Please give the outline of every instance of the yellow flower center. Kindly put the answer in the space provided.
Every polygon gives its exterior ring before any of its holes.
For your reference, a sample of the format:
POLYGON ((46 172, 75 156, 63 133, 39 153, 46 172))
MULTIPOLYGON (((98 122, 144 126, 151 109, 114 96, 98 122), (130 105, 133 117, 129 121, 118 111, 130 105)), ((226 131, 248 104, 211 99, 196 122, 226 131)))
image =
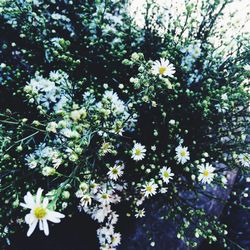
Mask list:
POLYGON ((141 150, 140 149, 136 149, 135 151, 135 155, 137 155, 137 156, 141 154, 141 150))
POLYGON ((38 207, 34 209, 34 214, 36 218, 40 220, 44 218, 46 216, 47 212, 45 208, 41 207, 38 207))
POLYGON ((118 170, 116 169, 112 169, 112 173, 114 174, 118 174, 118 170))
POLYGON ((163 75, 167 70, 167 68, 162 66, 160 67, 159 68, 159 74, 163 75))
POLYGON ((145 191, 152 192, 152 186, 147 186, 146 189, 147 190, 145 191))
POLYGON ((184 157, 186 156, 186 151, 182 150, 180 153, 181 156, 184 157))
POLYGON ((243 159, 244 161, 248 161, 248 157, 246 156, 244 156, 243 159))
POLYGON ((110 147, 109 143, 103 143, 102 148, 104 150, 108 150, 110 147))
POLYGON ((209 175, 209 174, 208 170, 205 170, 203 174, 204 176, 208 177, 209 175))
POLYGON ((101 195, 102 199, 108 199, 108 194, 103 194, 101 195))
POLYGON ((168 178, 169 176, 169 174, 166 170, 163 175, 164 175, 164 177, 168 178))

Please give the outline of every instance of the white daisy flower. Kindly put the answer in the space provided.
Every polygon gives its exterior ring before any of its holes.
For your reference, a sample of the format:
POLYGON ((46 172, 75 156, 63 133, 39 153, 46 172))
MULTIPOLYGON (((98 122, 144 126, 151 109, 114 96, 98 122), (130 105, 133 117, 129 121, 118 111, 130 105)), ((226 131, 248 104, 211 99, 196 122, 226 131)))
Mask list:
POLYGON ((96 220, 100 223, 102 223, 107 215, 111 212, 111 208, 110 205, 102 205, 104 206, 100 206, 100 209, 96 209, 93 213, 91 217, 95 220, 96 220))
POLYGON ((111 243, 112 247, 117 247, 121 242, 121 234, 119 233, 114 233, 111 238, 111 243))
POLYGON ((43 231, 44 231, 45 235, 49 235, 49 232, 48 221, 50 221, 54 223, 58 223, 62 220, 59 219, 66 217, 62 214, 48 209, 49 203, 48 198, 44 198, 42 201, 42 193, 43 191, 40 187, 37 192, 35 199, 30 192, 26 192, 28 193, 24 196, 24 199, 25 203, 21 203, 20 205, 25 208, 30 209, 30 213, 25 216, 25 222, 29 225, 29 229, 27 233, 28 238, 32 233, 33 233, 38 223, 39 223, 39 229, 43 231))
POLYGON ((109 168, 109 170, 108 175, 110 179, 116 181, 119 177, 123 175, 124 171, 123 173, 124 165, 122 164, 115 164, 114 166, 109 168))
POLYGON ((182 147, 182 145, 178 145, 180 146, 176 147, 175 152, 176 150, 176 156, 177 162, 183 164, 187 162, 189 159, 190 161, 190 154, 187 147, 182 147))
POLYGON ((145 216, 145 209, 144 208, 139 210, 138 210, 136 214, 135 215, 136 218, 141 218, 145 216))
POLYGON ((110 191, 104 192, 106 191, 100 191, 102 192, 98 194, 97 197, 98 201, 103 204, 106 205, 108 205, 111 201, 112 203, 112 192, 110 191))
POLYGON ((250 65, 248 64, 244 66, 244 70, 249 71, 250 71, 250 65))
POLYGON ((167 184, 169 183, 169 180, 173 179, 174 173, 171 172, 171 168, 169 167, 170 168, 163 167, 160 171, 160 175, 164 182, 167 184))
POLYGON ((199 173, 198 180, 200 181, 204 184, 208 183, 209 185, 212 182, 215 175, 215 173, 213 173, 215 169, 213 166, 208 163, 204 164, 202 164, 198 166, 200 174, 199 173))
POLYGON ((144 145, 143 147, 143 145, 139 143, 135 143, 133 148, 132 151, 132 159, 136 160, 134 161, 139 161, 143 159, 145 156, 145 154, 146 150, 144 145))
POLYGON ((152 69, 152 73, 156 75, 166 76, 170 77, 174 77, 173 76, 175 72, 175 68, 174 68, 173 64, 170 63, 169 60, 161 58, 160 61, 155 61, 153 64, 152 69))
POLYGON ((158 186, 158 185, 151 181, 152 182, 149 182, 144 185, 143 186, 142 192, 143 192, 145 197, 148 197, 156 194, 156 190, 158 186))
POLYGON ((36 159, 34 154, 29 154, 29 155, 25 157, 25 161, 27 161, 27 164, 30 169, 33 169, 37 167, 38 163, 38 161, 36 159))
POLYGON ((92 202, 92 199, 90 195, 88 194, 84 194, 82 197, 80 203, 81 201, 81 206, 86 207, 90 206, 92 202))
POLYGON ((241 153, 238 157, 240 162, 242 166, 246 167, 250 167, 250 154, 246 153, 242 154, 241 153))

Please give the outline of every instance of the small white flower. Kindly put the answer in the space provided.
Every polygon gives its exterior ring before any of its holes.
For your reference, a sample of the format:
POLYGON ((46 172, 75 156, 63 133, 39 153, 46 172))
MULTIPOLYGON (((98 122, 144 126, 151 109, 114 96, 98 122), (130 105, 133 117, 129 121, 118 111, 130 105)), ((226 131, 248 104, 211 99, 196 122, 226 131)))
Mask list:
POLYGON ((77 121, 80 120, 81 116, 81 112, 78 110, 74 110, 70 113, 70 117, 73 121, 77 121))
POLYGON ((38 223, 39 225, 39 229, 43 231, 44 231, 45 235, 49 235, 49 232, 48 221, 50 221, 54 223, 58 223, 62 220, 59 219, 66 217, 62 214, 48 209, 49 203, 48 198, 44 198, 42 201, 42 195, 43 189, 39 188, 36 195, 35 200, 34 198, 30 192, 26 192, 28 193, 24 196, 24 199, 25 203, 21 203, 20 205, 25 208, 30 209, 30 213, 25 216, 25 222, 29 225, 29 229, 27 233, 28 238, 32 233, 33 233, 37 225, 38 223))
POLYGON ((249 71, 250 71, 250 65, 248 64, 244 66, 244 70, 249 71))
POLYGON ((84 194, 84 192, 83 191, 79 189, 78 192, 77 190, 75 194, 77 198, 82 198, 84 194))
POLYGON ((97 197, 98 201, 103 204, 106 205, 110 203, 111 201, 112 203, 112 192, 110 191, 104 192, 106 191, 100 191, 102 192, 98 194, 97 197))
POLYGON ((44 166, 46 167, 43 167, 42 171, 42 175, 47 176, 51 176, 55 174, 56 172, 57 171, 53 168, 48 166, 44 166))
POLYGON ((180 144, 177 148, 176 146, 175 152, 176 150, 176 156, 177 162, 183 164, 187 162, 189 159, 190 161, 190 154, 187 147, 182 147, 180 144))
POLYGON ((109 170, 108 175, 111 180, 115 180, 116 181, 119 177, 123 175, 123 173, 124 165, 122 164, 115 164, 114 166, 109 168, 109 170))
POLYGON ((119 215, 114 212, 113 212, 109 215, 108 220, 111 225, 112 225, 116 224, 118 221, 119 215))
POLYGON ((146 150, 144 145, 143 147, 143 145, 139 143, 135 143, 133 148, 132 151, 132 159, 136 160, 134 161, 139 161, 143 159, 145 156, 145 154, 146 150))
POLYGON ((187 49, 188 54, 192 56, 194 58, 198 58, 201 54, 201 50, 199 42, 198 44, 190 44, 188 48, 187 49))
POLYGON ((82 196, 80 203, 81 201, 81 206, 86 207, 90 206, 92 202, 92 198, 91 197, 89 194, 84 194, 83 197, 82 196))
POLYGON ((175 68, 174 68, 173 64, 170 63, 169 60, 161 58, 160 61, 155 61, 153 64, 152 69, 152 73, 156 75, 166 76, 170 77, 174 77, 173 76, 175 72, 175 68))
POLYGON ((166 193, 168 189, 166 187, 162 187, 160 190, 161 195, 162 194, 165 194, 166 193))
POLYGON ((250 154, 246 153, 242 154, 241 153, 238 157, 240 162, 242 166, 246 167, 250 167, 250 154))
POLYGON ((144 185, 143 186, 142 192, 143 192, 145 197, 148 197, 156 194, 156 190, 158 186, 158 185, 151 181, 152 182, 149 182, 144 185))
POLYGON ((38 161, 35 159, 35 155, 33 154, 31 154, 27 156, 26 155, 25 159, 27 162, 28 167, 31 169, 37 168, 35 167, 38 165, 38 161))
POLYGON ((200 181, 204 184, 208 183, 209 185, 212 182, 215 175, 215 173, 213 173, 215 169, 213 166, 208 163, 204 164, 202 164, 198 166, 200 174, 199 173, 198 180, 200 181))
POLYGON ((221 99, 225 101, 228 100, 228 96, 227 93, 225 93, 221 95, 221 99))
POLYGON ((135 215, 136 218, 141 218, 145 216, 145 209, 144 208, 139 210, 138 210, 136 214, 135 215))
POLYGON ((111 208, 110 205, 104 205, 100 206, 100 209, 96 209, 92 215, 92 217, 93 219, 99 221, 97 222, 102 223, 107 215, 111 212, 111 208))
POLYGON ((117 247, 121 242, 121 234, 119 233, 114 233, 111 238, 111 243, 112 247, 117 247))
POLYGON ((170 168, 163 167, 160 171, 160 175, 164 182, 167 184, 169 183, 169 180, 173 179, 174 173, 171 172, 171 168, 169 167, 170 168))
POLYGON ((46 131, 50 132, 55 133, 58 131, 56 130, 58 126, 56 122, 49 122, 46 128, 46 131))

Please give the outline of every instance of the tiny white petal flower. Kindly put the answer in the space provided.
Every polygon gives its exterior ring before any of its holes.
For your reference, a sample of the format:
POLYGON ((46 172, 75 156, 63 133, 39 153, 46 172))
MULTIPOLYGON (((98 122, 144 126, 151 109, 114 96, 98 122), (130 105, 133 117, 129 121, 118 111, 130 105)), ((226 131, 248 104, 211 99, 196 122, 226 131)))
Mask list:
POLYGON ((118 164, 120 163, 116 164, 112 167, 109 168, 109 170, 108 175, 110 179, 115 181, 120 177, 123 175, 124 164, 118 164))
POLYGON ((241 153, 238 157, 240 162, 243 167, 250 167, 250 154, 246 153, 242 154, 241 153))
POLYGON ((135 215, 136 218, 141 218, 145 216, 145 209, 144 208, 139 210, 138 210, 136 214, 135 215))
POLYGON ((189 159, 190 161, 190 154, 187 147, 182 147, 180 144, 177 148, 176 146, 175 152, 176 150, 176 156, 177 162, 183 164, 187 162, 189 159))
POLYGON ((85 207, 87 207, 91 205, 92 201, 92 199, 90 195, 88 194, 84 194, 82 198, 81 197, 81 201, 80 201, 82 206, 85 207))
POLYGON ((170 168, 163 167, 160 171, 160 175, 163 180, 167 185, 172 178, 173 180, 174 173, 171 172, 171 168, 169 167, 170 168))
POLYGON ((161 58, 160 61, 155 61, 153 64, 152 69, 152 73, 156 75, 166 76, 170 77, 174 77, 173 76, 175 72, 175 68, 174 68, 173 64, 170 63, 169 60, 161 58))
POLYGON ((250 71, 250 65, 248 64, 244 66, 244 70, 249 71, 250 71))
POLYGON ((200 181, 204 184, 208 183, 209 185, 212 182, 215 175, 215 173, 213 173, 215 169, 213 166, 208 163, 204 164, 202 164, 198 166, 200 174, 199 173, 198 180, 200 181))
POLYGON ((111 238, 111 243, 112 247, 117 247, 121 242, 121 234, 119 233, 114 233, 111 238))
POLYGON ((149 182, 144 185, 143 186, 142 192, 143 192, 145 197, 148 197, 156 194, 156 190, 158 187, 158 185, 151 181, 152 182, 149 182))

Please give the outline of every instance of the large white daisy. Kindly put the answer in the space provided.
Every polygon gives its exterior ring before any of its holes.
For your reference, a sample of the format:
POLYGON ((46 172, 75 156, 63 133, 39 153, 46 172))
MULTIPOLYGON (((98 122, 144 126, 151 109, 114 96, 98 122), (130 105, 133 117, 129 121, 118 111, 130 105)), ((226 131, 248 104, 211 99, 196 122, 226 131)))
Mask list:
POLYGON ((169 60, 161 58, 159 62, 158 60, 154 62, 153 61, 152 69, 152 73, 156 75, 166 76, 170 77, 174 77, 173 76, 175 72, 175 69, 173 65, 173 64, 170 63, 169 60))
POLYGON ((62 214, 48 209, 49 203, 49 202, 47 198, 42 199, 42 193, 43 191, 40 187, 37 192, 35 199, 30 192, 26 192, 28 193, 24 196, 24 199, 25 203, 21 203, 20 205, 25 208, 30 209, 30 213, 25 216, 25 222, 29 225, 29 229, 27 233, 28 238, 32 233, 33 233, 37 225, 38 223, 39 225, 39 229, 43 231, 44 231, 45 235, 49 235, 49 232, 48 221, 50 221, 54 223, 58 223, 62 220, 59 219, 66 217, 62 214))

